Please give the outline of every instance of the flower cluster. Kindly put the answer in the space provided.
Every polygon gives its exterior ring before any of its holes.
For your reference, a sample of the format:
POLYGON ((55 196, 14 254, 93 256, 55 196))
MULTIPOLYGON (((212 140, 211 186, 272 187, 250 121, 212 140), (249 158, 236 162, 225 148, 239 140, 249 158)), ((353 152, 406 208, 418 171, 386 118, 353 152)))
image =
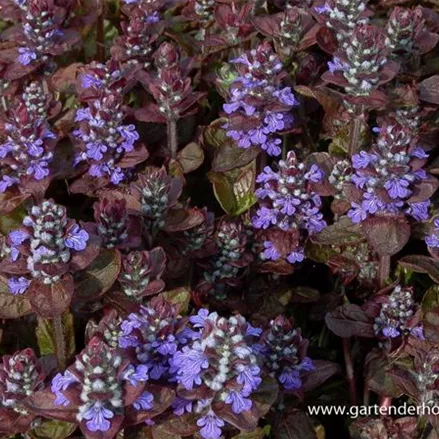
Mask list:
POLYGON ((163 290, 165 286, 164 282, 161 278, 166 266, 166 255, 164 251, 160 246, 149 251, 134 251, 123 257, 122 268, 119 277, 119 282, 123 293, 130 298, 140 302, 144 298, 158 293, 163 290))
POLYGON ((153 55, 155 71, 145 75, 140 79, 154 99, 156 104, 150 103, 144 108, 136 112, 138 119, 150 122, 159 122, 176 121, 184 117, 194 114, 198 111, 196 104, 204 95, 205 93, 193 91, 192 81, 189 75, 191 68, 191 63, 182 62, 180 51, 174 44, 168 43, 162 43, 153 55))
POLYGON ((79 40, 79 35, 75 30, 65 28, 68 23, 72 1, 63 2, 63 6, 58 5, 55 0, 47 0, 43 2, 36 0, 17 0, 16 2, 22 11, 22 34, 19 39, 20 43, 18 60, 21 65, 25 66, 47 62, 52 56, 59 55, 66 50, 66 46, 70 46, 79 40))
POLYGON ((254 24, 259 31, 266 36, 272 39, 276 51, 282 59, 288 60, 297 51, 302 49, 300 46, 304 35, 312 29, 315 24, 311 16, 307 13, 305 9, 293 6, 287 3, 285 10, 276 14, 260 17, 254 17, 254 24))
POLYGON ((262 334, 262 341, 260 351, 264 356, 266 365, 270 372, 270 375, 274 377, 288 390, 298 390, 302 387, 301 374, 307 372, 314 370, 315 366, 310 358, 306 356, 308 341, 302 338, 300 329, 294 328, 290 320, 282 316, 278 316, 275 320, 271 321, 269 329, 262 334))
POLYGON ((149 373, 150 378, 154 380, 158 380, 162 377, 172 380, 172 370, 170 370, 171 361, 172 357, 182 345, 183 346, 192 335, 186 328, 187 319, 178 316, 176 308, 161 297, 157 296, 150 301, 147 306, 141 306, 139 312, 130 314, 121 324, 121 334, 119 338, 119 346, 127 351, 132 351, 135 358, 149 373))
POLYGON ((413 292, 411 288, 404 288, 398 285, 388 295, 376 298, 381 304, 380 314, 375 318, 374 327, 375 334, 390 338, 395 338, 410 333, 423 340, 423 330, 422 325, 417 325, 416 313, 419 308, 413 298, 413 292))
POLYGON ((362 151, 352 157, 352 164, 354 171, 349 185, 354 185, 351 202, 351 210, 347 213, 354 223, 363 221, 370 216, 386 213, 393 214, 403 213, 411 216, 417 220, 422 221, 428 218, 428 208, 430 204, 427 191, 420 192, 423 184, 432 179, 422 167, 426 160, 427 154, 422 148, 418 146, 409 129, 400 125, 394 121, 386 121, 377 129, 378 137, 370 151, 362 151))
POLYGON ((98 337, 93 337, 74 363, 63 374, 59 373, 53 378, 51 388, 56 398, 54 402, 55 406, 69 407, 70 411, 75 411, 76 417, 81 429, 86 435, 90 432, 97 432, 118 431, 126 415, 125 411, 129 409, 128 405, 132 405, 132 410, 148 410, 152 408, 153 395, 149 392, 143 392, 143 385, 148 379, 147 368, 140 366, 133 366, 113 349, 108 346, 98 337))
POLYGON ((84 162, 88 163, 88 175, 95 178, 107 180, 112 184, 117 185, 128 178, 130 168, 147 157, 146 149, 139 154, 135 145, 140 136, 133 124, 124 124, 125 114, 123 108, 123 87, 126 82, 122 72, 116 62, 110 61, 107 65, 94 63, 81 75, 82 87, 91 94, 91 98, 87 100, 87 107, 78 109, 75 118, 78 128, 73 131, 73 136, 77 141, 78 151, 76 157, 76 163, 84 162))
POLYGON ((213 213, 207 211, 207 209, 203 209, 202 212, 204 220, 200 225, 190 229, 183 232, 183 239, 185 248, 182 250, 183 254, 195 257, 199 255, 201 250, 205 249, 208 251, 207 247, 211 244, 214 244, 212 239, 214 230, 214 217, 213 213))
POLYGON ((332 185, 335 191, 334 196, 335 199, 343 199, 343 190, 345 183, 350 183, 352 176, 352 167, 350 161, 346 159, 340 159, 335 162, 330 174, 328 178, 329 183, 332 185))
POLYGON ((163 228, 168 210, 176 205, 181 194, 183 184, 181 178, 169 176, 164 168, 147 167, 144 172, 138 175, 137 181, 131 184, 131 192, 136 198, 138 205, 138 210, 144 219, 145 224, 148 230, 154 233, 163 228))
POLYGON ((386 38, 385 43, 393 52, 410 54, 414 52, 423 53, 429 51, 437 42, 437 36, 427 31, 424 18, 423 9, 419 6, 413 9, 400 7, 395 7, 392 12, 387 23, 386 30, 386 38))
POLYGON ((139 65, 148 70, 152 64, 152 55, 154 51, 154 46, 161 34, 162 28, 159 21, 159 17, 157 13, 148 16, 143 9, 136 8, 129 13, 129 22, 123 21, 121 25, 124 35, 117 37, 116 41, 111 50, 112 56, 118 61, 132 65, 139 65))
MULTIPOLYGON (((294 152, 289 152, 286 159, 278 162, 278 172, 273 171, 269 166, 265 167, 263 173, 258 176, 256 181, 263 185, 257 189, 256 194, 259 200, 259 207, 253 219, 254 227, 260 229, 277 228, 284 231, 297 230, 305 230, 311 235, 319 232, 327 226, 320 211, 321 199, 312 189, 312 183, 319 183, 323 178, 323 174, 317 165, 312 165, 308 170, 306 165, 297 161, 294 152)), ((286 257, 290 263, 300 262, 304 259, 303 248, 297 248, 286 257)), ((265 252, 266 258, 274 260, 282 257, 274 246, 267 242, 265 252)))
POLYGON ((233 284, 238 276, 240 268, 244 267, 250 262, 251 258, 246 248, 247 242, 247 236, 245 232, 243 222, 226 217, 221 219, 217 225, 214 236, 217 252, 211 259, 209 265, 204 273, 204 277, 211 288, 214 288, 216 296, 224 296, 223 288, 226 286, 223 283, 233 284))
POLYGON ((100 237, 103 246, 107 248, 117 248, 122 249, 139 247, 141 240, 141 236, 140 223, 137 218, 128 214, 125 199, 119 199, 111 200, 104 198, 94 204, 94 215, 95 223, 85 223, 84 226, 87 231, 100 237))
POLYGON ((196 20, 200 23, 201 28, 197 33, 195 37, 198 40, 204 40, 206 32, 206 28, 210 26, 215 19, 214 12, 216 5, 216 0, 189 0, 186 5, 183 11, 183 15, 189 19, 196 20))
POLYGON ((328 63, 329 71, 323 76, 326 81, 334 84, 343 87, 347 94, 356 97, 365 96, 369 96, 377 89, 379 85, 389 81, 396 75, 398 69, 398 65, 392 61, 388 60, 388 49, 385 44, 385 36, 383 30, 377 26, 369 25, 361 25, 354 29, 351 37, 342 49, 338 50, 334 55, 333 61, 328 63))
POLYGON ((251 396, 258 388, 261 383, 261 369, 257 364, 257 360, 249 342, 252 336, 259 336, 262 331, 249 325, 243 317, 239 315, 228 318, 221 317, 216 313, 210 313, 202 308, 197 315, 189 318, 197 334, 182 348, 174 353, 171 363, 171 371, 175 374, 177 382, 181 387, 181 393, 177 389, 177 394, 180 398, 175 405, 177 412, 182 413, 187 410, 196 414, 201 436, 205 439, 218 439, 221 434, 221 429, 228 418, 227 411, 237 415, 250 412, 255 409, 251 396), (226 407, 221 409, 222 417, 219 410, 225 403, 226 407), (197 395, 203 395, 202 399, 197 395))
POLYGON ((228 120, 225 126, 227 136, 236 141, 238 146, 245 149, 255 146, 259 147, 270 155, 275 156, 280 155, 282 141, 279 134, 291 128, 293 123, 292 109, 297 103, 290 87, 282 86, 283 66, 279 58, 273 51, 270 44, 264 42, 255 49, 240 56, 232 61, 235 65, 239 75, 230 87, 228 100, 223 106, 223 110, 228 114, 228 120))
POLYGON ((41 390, 44 386, 45 374, 40 363, 32 349, 29 348, 22 351, 17 352, 11 356, 7 355, 3 356, 0 366, 0 411, 2 418, 2 424, 0 427, 0 432, 9 435, 16 433, 25 433, 36 416, 26 407, 25 403, 28 398, 33 395, 35 391, 41 390), (13 427, 13 431, 9 430, 7 425, 9 422, 13 427))
POLYGON ((324 4, 315 7, 316 17, 318 21, 333 30, 340 47, 345 48, 351 44, 351 40, 354 29, 358 26, 366 24, 369 22, 369 18, 370 12, 367 8, 368 0, 327 0, 324 4))
POLYGON ((73 220, 69 220, 66 215, 66 209, 62 206, 56 204, 51 200, 46 200, 39 205, 31 208, 28 215, 24 219, 21 227, 9 233, 8 238, 8 243, 10 247, 10 254, 8 263, 12 263, 15 267, 11 272, 20 276, 13 276, 8 279, 9 291, 15 295, 25 293, 33 279, 41 280, 45 285, 58 282, 65 273, 69 271, 69 264, 82 252, 86 249, 90 235, 73 220))
POLYGON ((57 137, 48 123, 46 117, 47 102, 51 97, 46 95, 38 83, 31 83, 24 91, 21 97, 9 111, 4 126, 3 132, 0 136, 2 142, 0 146, 0 163, 1 169, 0 192, 4 193, 11 187, 20 184, 25 186, 35 181, 39 182, 49 176, 49 166, 53 158, 53 151, 57 141, 57 137))

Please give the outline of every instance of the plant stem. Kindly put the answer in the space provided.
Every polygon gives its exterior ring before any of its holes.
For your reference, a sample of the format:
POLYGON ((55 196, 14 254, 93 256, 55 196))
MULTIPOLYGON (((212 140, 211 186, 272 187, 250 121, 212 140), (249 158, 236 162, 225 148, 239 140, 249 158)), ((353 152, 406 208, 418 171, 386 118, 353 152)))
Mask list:
POLYGON ((104 63, 105 61, 105 43, 104 20, 104 9, 101 14, 98 18, 96 24, 96 51, 97 49, 96 55, 99 62, 104 63))
POLYGON ((386 283, 386 281, 390 276, 390 270, 391 260, 390 256, 386 255, 382 255, 384 256, 380 256, 379 264, 378 279, 380 288, 384 287, 386 283))
POLYGON ((54 333, 56 356, 58 364, 58 368, 61 370, 65 370, 66 364, 66 352, 65 339, 63 329, 63 324, 61 316, 57 316, 52 319, 54 333))
POLYGON ((167 124, 167 137, 168 149, 170 153, 170 155, 172 159, 176 159, 177 155, 178 147, 177 124, 177 121, 174 119, 168 119, 167 124))
POLYGON ((367 383, 364 384, 363 397, 363 405, 367 407, 369 406, 370 398, 370 391, 369 387, 367 383))
POLYGON ((350 157, 352 157, 357 151, 357 147, 359 142, 361 123, 361 119, 359 115, 356 115, 354 119, 353 124, 350 131, 349 141, 348 152, 350 157))
POLYGON ((353 362, 351 353, 350 338, 343 338, 343 350, 345 363, 346 373, 346 379, 348 383, 349 387, 350 395, 350 401, 351 405, 357 405, 357 391, 354 372, 353 362))

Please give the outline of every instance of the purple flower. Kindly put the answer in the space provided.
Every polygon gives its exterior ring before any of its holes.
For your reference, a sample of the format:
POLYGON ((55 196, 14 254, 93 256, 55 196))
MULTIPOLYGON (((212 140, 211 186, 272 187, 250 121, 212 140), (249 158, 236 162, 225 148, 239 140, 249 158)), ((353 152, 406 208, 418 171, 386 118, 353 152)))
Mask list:
POLYGON ((30 238, 30 234, 27 231, 19 229, 9 233, 8 238, 12 245, 16 246, 20 245, 25 241, 30 238))
POLYGON ((68 370, 63 373, 59 373, 52 379, 51 388, 52 392, 57 396, 54 402, 55 405, 61 405, 65 407, 69 405, 70 401, 63 395, 62 391, 64 391, 72 384, 79 382, 77 378, 68 370))
POLYGON ((176 397, 172 403, 173 411, 177 416, 181 416, 185 413, 187 412, 188 413, 192 412, 192 401, 179 397, 176 397))
POLYGON ((82 87, 87 89, 90 88, 95 87, 99 89, 103 87, 103 82, 97 77, 94 75, 85 73, 80 75, 81 83, 82 87))
POLYGON ((332 11, 331 7, 326 3, 322 6, 318 6, 314 7, 314 9, 317 13, 322 14, 327 13, 332 11))
MULTIPOLYGON (((135 142, 140 137, 134 125, 123 125, 117 129, 126 142, 125 145, 129 145, 132 146, 135 142)), ((127 151, 128 151, 128 147, 123 148, 127 151)))
POLYGON ((13 151, 14 146, 11 142, 7 142, 2 145, 0 145, 0 158, 3 159, 11 152, 13 151))
POLYGON ((421 340, 425 340, 424 332, 422 324, 410 329, 410 333, 415 337, 421 340))
POLYGON ((429 218, 429 214, 428 210, 431 203, 430 200, 427 200, 422 202, 408 203, 409 207, 406 211, 406 212, 412 216, 418 221, 425 221, 429 218))
POLYGON ((30 280, 26 279, 27 278, 20 276, 22 277, 12 277, 8 279, 8 287, 11 294, 16 295, 20 295, 25 293, 30 284, 30 280))
MULTIPOLYGON (((90 112, 90 108, 81 108, 76 111, 75 120, 76 121, 78 122, 86 120, 87 121, 91 120, 92 117, 90 112)), ((77 131, 74 135, 78 136, 82 135, 81 131, 77 131)))
POLYGON ((107 152, 107 148, 104 144, 96 142, 94 143, 87 143, 86 146, 87 150, 86 153, 87 157, 88 157, 97 161, 101 160, 103 157, 103 153, 107 152))
POLYGON ((400 333, 395 327, 389 326, 387 326, 382 329, 382 332, 385 337, 394 338, 398 337, 400 334, 400 333))
POLYGON ((432 235, 428 235, 425 239, 426 244, 430 247, 434 248, 439 247, 439 237, 435 234, 430 234, 432 235))
POLYGON ((334 57, 332 62, 328 62, 328 67, 330 72, 333 73, 336 71, 342 71, 346 69, 348 67, 342 62, 341 62, 339 58, 335 57, 334 57))
POLYGON ((300 374, 298 370, 286 368, 284 368, 284 369, 279 377, 279 382, 282 383, 287 390, 295 390, 299 389, 302 385, 302 382, 300 378, 300 374))
POLYGON ((351 218, 352 222, 356 224, 359 223, 367 218, 367 211, 363 209, 362 205, 357 204, 359 203, 352 202, 351 204, 352 208, 349 210, 347 215, 351 218))
POLYGON ((111 426, 111 422, 107 420, 114 418, 114 413, 110 410, 105 408, 101 402, 96 402, 81 416, 88 421, 86 423, 87 428, 91 431, 102 431, 104 432, 109 430, 111 426))
POLYGON ((7 175, 5 175, 2 178, 1 182, 0 180, 0 192, 3 193, 10 187, 19 182, 19 179, 17 178, 11 177, 7 175))
POLYGON ((157 340, 152 343, 152 347, 156 349, 161 355, 172 355, 176 352, 177 348, 177 345, 175 336, 171 334, 171 335, 167 336, 167 338, 163 340, 157 340))
POLYGON ((362 151, 358 154, 356 154, 352 156, 352 163, 354 168, 356 169, 360 169, 368 167, 370 163, 371 163, 377 160, 377 157, 364 151, 362 151))
POLYGON ((18 59, 19 63, 25 66, 29 65, 30 64, 35 60, 37 59, 37 54, 35 50, 30 48, 28 48, 22 47, 18 49, 20 55, 19 55, 18 59))
POLYGON ((307 357, 305 357, 302 361, 299 367, 301 371, 312 371, 316 369, 314 363, 311 358, 307 357))
POLYGON ((258 337, 261 335, 262 331, 262 329, 260 328, 254 327, 250 324, 248 323, 246 332, 246 336, 253 336, 258 337))
POLYGON ((280 146, 282 142, 281 139, 277 138, 269 138, 264 144, 260 145, 262 149, 266 151, 270 156, 274 156, 275 157, 280 155, 282 151, 280 146))
POLYGON ((87 241, 89 240, 89 236, 88 232, 81 228, 80 228, 78 224, 74 224, 70 229, 65 240, 65 245, 69 248, 73 249, 77 251, 81 251, 85 249, 87 245, 87 241))
POLYGON ((427 154, 423 148, 419 147, 415 147, 411 152, 410 155, 417 158, 422 159, 428 158, 429 155, 427 154))
POLYGON ((305 259, 305 255, 304 254, 303 249, 298 249, 295 251, 290 253, 287 257, 288 262, 289 262, 292 264, 299 262, 301 262, 305 259))
POLYGON ((125 175, 120 167, 114 168, 110 175, 110 180, 113 184, 117 185, 122 181, 125 179, 125 175))
POLYGON ((265 241, 264 244, 265 249, 263 253, 263 254, 266 259, 273 260, 273 261, 278 260, 281 256, 280 252, 277 250, 273 242, 269 241, 265 241))
POLYGON ((246 366, 238 367, 239 372, 237 378, 237 382, 243 386, 242 392, 245 394, 249 394, 253 391, 257 389, 262 381, 259 375, 261 371, 257 365, 252 365, 245 367, 246 366))
POLYGON ((239 414, 245 411, 246 411, 250 410, 252 406, 252 402, 250 399, 246 398, 239 392, 233 390, 231 391, 230 391, 225 400, 226 404, 231 404, 232 408, 232 410, 235 414, 239 414))
POLYGON ((188 320, 193 324, 194 328, 204 328, 206 322, 206 318, 207 320, 209 316, 209 310, 203 308, 198 311, 197 315, 191 316, 188 320))
POLYGON ((133 407, 137 410, 148 410, 152 409, 154 397, 153 396, 150 392, 145 391, 141 394, 133 404, 133 407))
POLYGON ((324 175, 320 168, 315 164, 313 164, 308 172, 304 176, 306 179, 315 183, 318 183, 322 181, 324 175))
POLYGON ((34 175, 35 179, 39 181, 43 179, 49 175, 48 163, 45 161, 33 161, 29 167, 27 169, 27 174, 30 175, 34 175))
POLYGON ((277 216, 276 211, 265 207, 261 207, 257 212, 257 216, 253 218, 252 222, 255 227, 259 228, 266 229, 271 225, 276 224, 277 220, 277 216))
POLYGON ((368 182, 370 182, 371 178, 370 176, 364 175, 360 172, 356 172, 358 173, 352 175, 351 179, 357 188, 364 189, 367 185, 368 182))
POLYGON ((384 208, 384 204, 378 197, 375 193, 371 193, 367 192, 363 195, 362 209, 363 208, 365 212, 372 214, 376 213, 384 208))
POLYGON ((387 190, 390 197, 394 199, 401 198, 406 198, 412 193, 408 188, 410 183, 406 180, 401 178, 394 177, 386 181, 384 186, 387 190))
POLYGON ((200 435, 205 439, 217 439, 221 436, 222 432, 221 427, 225 426, 224 425, 224 421, 217 416, 211 409, 207 415, 197 420, 197 426, 202 427, 200 430, 200 435))
POLYGON ((207 369, 209 366, 209 362, 203 351, 186 346, 180 351, 175 353, 172 362, 172 368, 177 370, 177 380, 188 390, 192 390, 195 384, 199 385, 201 382, 200 376, 202 369, 207 369))
POLYGON ((126 369, 125 374, 125 379, 129 381, 132 386, 137 386, 139 383, 148 381, 149 376, 148 375, 148 367, 142 364, 137 366, 136 367, 131 365, 126 369))
POLYGON ((41 139, 36 139, 38 140, 24 142, 24 146, 26 147, 27 151, 30 155, 34 157, 38 157, 42 155, 44 151, 44 150, 41 145, 43 145, 43 140, 41 139))
POLYGON ((295 98, 290 87, 286 87, 281 90, 278 90, 273 93, 273 96, 278 97, 281 102, 286 105, 290 106, 294 106, 298 105, 298 101, 295 98))
POLYGON ((268 130, 268 132, 275 132, 283 130, 285 126, 283 113, 277 113, 268 111, 264 119, 264 123, 266 124, 266 130, 268 130))

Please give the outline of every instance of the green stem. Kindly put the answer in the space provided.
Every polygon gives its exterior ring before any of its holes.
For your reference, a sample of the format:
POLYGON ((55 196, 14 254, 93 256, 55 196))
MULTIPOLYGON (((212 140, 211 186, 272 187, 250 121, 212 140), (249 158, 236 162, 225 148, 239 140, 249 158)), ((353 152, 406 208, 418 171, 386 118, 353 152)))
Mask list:
POLYGON ((356 115, 354 119, 353 124, 350 131, 349 141, 348 152, 350 157, 352 157, 357 152, 360 134, 361 124, 361 120, 360 116, 356 115))
POLYGON ((66 351, 65 338, 63 330, 63 324, 61 316, 57 316, 52 319, 54 333, 56 356, 58 364, 58 368, 61 370, 65 370, 66 364, 66 351))
POLYGON ((168 119, 167 124, 167 139, 168 149, 170 153, 170 155, 172 159, 176 159, 178 150, 178 144, 177 125, 177 121, 174 119, 168 119))
POLYGON ((389 255, 382 255, 384 256, 380 256, 379 264, 378 277, 379 286, 380 288, 384 288, 386 284, 387 279, 390 277, 390 273, 391 259, 389 255))
POLYGON ((357 405, 357 391, 354 372, 353 361, 351 353, 351 347, 349 338, 343 338, 343 348, 345 364, 346 372, 346 379, 348 383, 349 387, 350 397, 350 401, 351 405, 357 405))

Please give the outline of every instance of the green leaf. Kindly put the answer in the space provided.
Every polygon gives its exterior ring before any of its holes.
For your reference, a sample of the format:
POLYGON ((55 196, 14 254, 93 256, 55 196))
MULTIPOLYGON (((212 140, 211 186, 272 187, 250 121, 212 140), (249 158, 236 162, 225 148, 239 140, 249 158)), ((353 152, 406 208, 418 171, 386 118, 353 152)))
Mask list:
POLYGON ((246 166, 222 173, 216 172, 210 172, 208 176, 213 185, 214 193, 216 198, 225 212, 230 215, 235 216, 239 215, 247 211, 255 204, 257 200, 254 194, 255 186, 256 161, 254 160, 246 166))
POLYGON ((64 439, 68 437, 77 429, 77 424, 68 422, 56 420, 44 420, 40 426, 35 428, 29 432, 30 436, 35 439, 64 439))
POLYGON ((227 118, 222 118, 214 120, 205 130, 204 133, 204 140, 205 144, 206 144, 214 149, 221 148, 224 143, 230 142, 230 139, 226 135, 226 131, 221 127, 227 122, 227 118))
POLYGON ((118 276, 121 266, 121 256, 118 250, 112 249, 104 249, 86 270, 80 273, 75 282, 75 295, 78 300, 82 302, 92 301, 97 299, 112 287, 118 276))
POLYGON ((439 261, 430 257, 423 255, 410 255, 402 258, 397 262, 406 269, 410 270, 417 273, 424 273, 429 275, 434 282, 439 283, 439 261))
MULTIPOLYGON (((36 333, 40 355, 45 355, 56 354, 56 349, 52 319, 48 319, 38 318, 38 324, 36 329, 36 333)), ((72 357, 75 353, 75 339, 74 330, 73 315, 68 311, 62 315, 62 322, 64 339, 67 357, 72 357)))
POLYGON ((22 221, 26 214, 23 204, 21 204, 8 214, 4 215, 0 215, 0 233, 4 235, 8 235, 11 231, 16 229, 22 225, 22 221))
POLYGON ((199 143, 191 142, 178 152, 177 160, 181 167, 184 173, 189 173, 195 170, 200 167, 204 160, 204 152, 199 143))
POLYGON ((268 425, 263 428, 258 427, 254 430, 250 432, 242 432, 232 437, 231 439, 261 439, 269 435, 271 427, 268 425))
POLYGON ((188 310, 189 306, 190 298, 190 292, 188 288, 184 287, 180 287, 172 290, 161 293, 161 296, 166 300, 175 306, 179 314, 186 314, 188 310))

